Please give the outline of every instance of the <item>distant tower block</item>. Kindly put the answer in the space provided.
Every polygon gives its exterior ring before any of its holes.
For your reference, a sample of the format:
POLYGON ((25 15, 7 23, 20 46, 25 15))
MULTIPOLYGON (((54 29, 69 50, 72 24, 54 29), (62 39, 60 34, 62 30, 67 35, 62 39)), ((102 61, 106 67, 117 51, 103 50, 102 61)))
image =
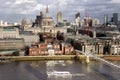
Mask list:
POLYGON ((60 22, 62 22, 62 12, 58 12, 57 15, 57 20, 58 24, 60 22))
POLYGON ((79 25, 80 27, 80 15, 79 11, 76 15, 75 13, 75 21, 78 27, 79 25))
POLYGON ((113 13, 113 21, 115 25, 118 25, 118 13, 113 13))
POLYGON ((108 21, 108 15, 106 13, 104 16, 104 21, 105 27, 107 25, 108 21))

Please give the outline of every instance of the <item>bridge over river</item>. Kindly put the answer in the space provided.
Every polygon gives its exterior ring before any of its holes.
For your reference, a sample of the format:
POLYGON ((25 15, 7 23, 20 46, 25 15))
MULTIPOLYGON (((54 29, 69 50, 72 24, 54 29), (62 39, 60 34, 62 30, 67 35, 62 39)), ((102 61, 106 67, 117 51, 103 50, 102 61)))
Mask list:
POLYGON ((97 55, 93 53, 89 53, 78 50, 74 50, 77 52, 82 54, 86 56, 86 63, 89 63, 90 61, 89 57, 90 58, 91 57, 97 60, 107 64, 107 65, 112 66, 116 68, 120 68, 120 65, 115 64, 109 61, 104 59, 105 58, 102 58, 97 55))

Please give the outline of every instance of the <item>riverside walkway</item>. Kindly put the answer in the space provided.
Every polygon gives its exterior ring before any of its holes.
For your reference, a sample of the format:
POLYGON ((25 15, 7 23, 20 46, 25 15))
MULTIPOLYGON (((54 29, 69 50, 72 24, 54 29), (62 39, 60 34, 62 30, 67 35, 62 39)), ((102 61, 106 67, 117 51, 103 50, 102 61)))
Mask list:
MULTIPOLYGON (((85 60, 86 58, 86 56, 84 55, 57 55, 51 56, 47 55, 49 56, 8 56, 4 57, 6 56, 1 56, 0 59, 0 61, 8 60, 15 61, 31 61, 44 60, 75 60, 76 59, 81 60, 85 60)), ((120 60, 120 55, 98 55, 99 57, 107 60, 120 60)), ((90 57, 91 60, 96 60, 94 58, 90 57)))

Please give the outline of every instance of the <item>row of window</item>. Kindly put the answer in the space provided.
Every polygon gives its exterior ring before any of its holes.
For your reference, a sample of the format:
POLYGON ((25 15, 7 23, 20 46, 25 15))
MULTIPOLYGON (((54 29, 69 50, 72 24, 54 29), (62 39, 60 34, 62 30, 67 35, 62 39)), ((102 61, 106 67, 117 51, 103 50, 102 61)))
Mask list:
POLYGON ((43 24, 43 26, 52 26, 54 24, 51 22, 44 21, 43 24))

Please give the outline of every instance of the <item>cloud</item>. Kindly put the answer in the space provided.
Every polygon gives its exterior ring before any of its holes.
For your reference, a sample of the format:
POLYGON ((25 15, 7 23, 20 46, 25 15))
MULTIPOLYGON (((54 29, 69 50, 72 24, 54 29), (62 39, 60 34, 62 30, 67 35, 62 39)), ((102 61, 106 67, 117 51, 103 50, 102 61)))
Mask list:
POLYGON ((28 14, 33 14, 37 11, 44 8, 45 6, 43 4, 37 3, 37 0, 15 0, 15 4, 14 2, 10 7, 10 8, 12 11, 12 13, 21 14, 28 15, 26 14, 30 15, 28 14))
POLYGON ((84 0, 84 2, 87 2, 89 0, 84 0))
MULTIPOLYGON (((8 15, 11 19, 14 15, 21 15, 21 17, 25 15, 29 15, 31 17, 36 17, 37 14, 38 16, 40 11, 44 11, 45 10, 47 5, 49 6, 49 11, 52 16, 52 17, 56 18, 57 12, 60 11, 63 13, 63 17, 68 19, 70 20, 74 20, 74 17, 77 12, 80 12, 82 18, 83 17, 84 17, 86 12, 87 13, 91 15, 90 16, 98 18, 100 18, 101 15, 107 14, 111 14, 115 12, 116 12, 120 13, 120 9, 119 11, 120 5, 119 6, 120 0, 97 0, 99 1, 93 0, 0 0, 0 3, 2 3, 0 6, 0 16, 3 15, 1 16, 6 16, 7 14, 6 21, 8 18, 7 19, 8 15)), ((15 20, 19 19, 18 16, 15 20)), ((0 17, 2 20, 3 18, 4 17, 0 17)))
POLYGON ((9 2, 5 2, 6 6, 7 5, 13 4, 12 3, 8 1, 9 2))
POLYGON ((62 6, 66 6, 72 3, 74 3, 74 0, 58 0, 57 3, 58 5, 62 7, 62 6))
POLYGON ((120 0, 111 0, 111 3, 118 3, 116 4, 120 3, 120 0))
POLYGON ((33 3, 37 1, 35 0, 15 0, 15 4, 19 4, 28 3, 33 3))

